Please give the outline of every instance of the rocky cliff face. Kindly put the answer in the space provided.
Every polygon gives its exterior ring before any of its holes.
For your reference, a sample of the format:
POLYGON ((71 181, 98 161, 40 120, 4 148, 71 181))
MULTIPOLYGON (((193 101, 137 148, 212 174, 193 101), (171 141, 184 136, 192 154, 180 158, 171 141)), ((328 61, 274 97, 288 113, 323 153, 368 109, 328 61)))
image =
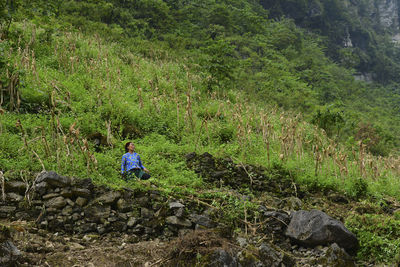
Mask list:
POLYGON ((361 20, 370 20, 371 23, 378 28, 395 32, 399 31, 399 0, 370 0, 362 2, 358 1, 350 0, 348 6, 354 9, 353 15, 357 17, 361 20))
MULTIPOLYGON (((346 59, 342 57, 341 48, 351 48, 349 50, 358 61, 353 67, 362 75, 357 78, 370 82, 362 76, 370 76, 376 81, 386 81, 387 79, 381 69, 376 68, 377 65, 386 65, 385 61, 375 56, 378 54, 386 54, 387 52, 382 47, 388 46, 388 44, 381 46, 376 44, 384 42, 385 38, 379 38, 379 36, 390 34, 392 37, 392 42, 400 44, 400 0, 305 0, 301 1, 287 0, 260 0, 260 4, 268 11, 271 18, 278 18, 287 17, 293 19, 296 25, 314 32, 327 38, 327 55, 337 62, 346 62, 346 59)), ((389 59, 393 56, 387 55, 389 59)), ((393 66, 397 63, 391 63, 393 66)))
POLYGON ((399 30, 399 1, 397 0, 381 0, 377 1, 373 1, 376 2, 376 8, 378 13, 377 15, 379 22, 382 27, 391 29, 397 31, 399 30))
POLYGON ((308 28, 317 29, 321 30, 322 35, 327 30, 327 26, 334 26, 329 29, 334 30, 336 35, 346 35, 346 32, 358 29, 367 30, 373 27, 374 30, 380 32, 384 30, 392 32, 393 35, 399 32, 399 14, 400 0, 310 0, 304 1, 280 0, 260 0, 260 4, 269 11, 270 17, 277 17, 286 16, 294 19, 298 25, 308 28))

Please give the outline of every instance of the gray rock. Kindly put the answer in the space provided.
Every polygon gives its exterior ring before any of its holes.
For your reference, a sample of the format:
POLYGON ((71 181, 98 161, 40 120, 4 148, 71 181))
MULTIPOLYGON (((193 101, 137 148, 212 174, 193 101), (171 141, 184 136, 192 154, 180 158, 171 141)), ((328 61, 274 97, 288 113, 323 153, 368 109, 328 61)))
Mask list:
POLYGON ((117 191, 110 191, 106 193, 95 199, 94 201, 99 203, 106 204, 110 204, 114 203, 121 197, 121 193, 117 191))
POLYGON ((97 225, 97 232, 101 235, 105 233, 106 233, 107 230, 106 229, 103 225, 99 225, 98 227, 97 225))
POLYGON ((46 209, 46 212, 49 214, 54 214, 59 212, 59 209, 57 208, 50 207, 46 209))
POLYGON ((80 214, 76 213, 73 213, 71 218, 72 218, 73 221, 76 221, 80 219, 81 218, 80 214))
POLYGON ((50 193, 48 194, 47 194, 43 196, 42 195, 42 199, 46 200, 60 196, 60 194, 56 193, 50 193))
POLYGON ((12 206, 0 206, 0 213, 13 213, 16 209, 16 207, 12 206))
POLYGON ((273 267, 276 266, 280 266, 282 260, 281 259, 279 252, 278 252, 267 244, 263 243, 259 248, 259 250, 260 260, 266 265, 264 266, 269 266, 273 267))
POLYGON ((57 173, 53 171, 48 171, 50 172, 43 172, 40 174, 38 176, 35 181, 36 184, 38 184, 42 182, 45 182, 55 187, 63 187, 67 186, 71 184, 71 179, 68 177, 58 175, 57 173))
POLYGON ((95 223, 87 223, 83 224, 77 227, 77 232, 82 234, 85 233, 93 232, 97 232, 97 224, 95 223))
POLYGON ((117 209, 122 212, 127 212, 132 210, 132 204, 128 202, 122 198, 120 198, 117 202, 117 209))
POLYGON ((326 250, 325 255, 324 255, 318 259, 317 263, 323 266, 342 267, 352 267, 356 266, 355 262, 352 259, 346 252, 335 243, 334 243, 326 250))
POLYGON ((206 228, 213 228, 215 227, 215 223, 209 218, 210 217, 205 215, 191 214, 190 216, 190 220, 197 225, 199 225, 206 228))
POLYGON ((131 227, 135 226, 138 221, 135 217, 131 217, 128 219, 127 226, 127 227, 131 227))
POLYGON ((179 218, 182 218, 184 215, 184 210, 183 208, 179 208, 174 210, 174 215, 179 218))
POLYGON ((356 236, 346 229, 342 223, 330 217, 322 211, 317 210, 307 211, 302 210, 293 213, 292 218, 285 233, 289 237, 295 242, 303 245, 315 247, 314 246, 336 243, 347 251, 348 253, 353 254, 358 250, 359 246, 356 236))
POLYGON ((119 233, 124 232, 127 230, 127 226, 126 223, 119 221, 114 221, 116 222, 112 222, 110 226, 110 231, 111 231, 119 233))
POLYGON ((166 223, 168 224, 177 226, 182 227, 191 227, 192 225, 192 224, 189 220, 176 217, 177 216, 170 216, 166 218, 166 223))
POLYGON ((144 218, 148 218, 146 219, 152 218, 154 217, 154 213, 153 211, 146 208, 143 208, 142 206, 141 211, 141 217, 144 218))
POLYGON ((210 263, 209 266, 237 267, 240 266, 236 258, 232 257, 229 253, 222 249, 218 249, 211 255, 210 259, 210 263))
POLYGON ((80 244, 75 242, 72 242, 68 244, 69 249, 72 251, 78 250, 82 250, 86 248, 80 244))
POLYGON ((172 209, 177 209, 185 207, 184 205, 179 202, 170 202, 169 204, 169 208, 172 209))
POLYGON ((115 216, 111 216, 107 218, 107 221, 110 222, 115 222, 119 219, 115 216))
POLYGON ((119 213, 117 214, 119 219, 120 220, 127 221, 128 217, 126 213, 119 213))
POLYGON ((52 198, 45 202, 45 206, 49 208, 60 209, 64 207, 67 203, 63 197, 59 196, 59 197, 52 198))
POLYGON ((72 187, 76 188, 87 189, 90 191, 92 191, 94 187, 94 186, 91 179, 89 178, 83 179, 77 178, 73 178, 71 182, 72 187))
POLYGON ((40 195, 42 195, 46 193, 47 189, 50 186, 45 182, 42 182, 35 184, 35 192, 39 194, 40 195))
POLYGON ((17 266, 17 261, 21 258, 22 254, 18 249, 12 242, 8 240, 0 244, 0 266, 8 267, 9 266, 17 266))
POLYGON ((139 197, 135 199, 136 203, 137 203, 141 206, 147 206, 149 204, 150 200, 148 197, 144 196, 143 197, 139 197))
POLYGON ((63 188, 60 193, 60 195, 66 198, 71 198, 73 195, 72 190, 69 188, 63 188))
POLYGON ((242 237, 237 237, 237 238, 236 240, 240 247, 242 248, 246 246, 247 246, 248 243, 246 239, 242 237))
POLYGON ((144 232, 144 228, 145 229, 143 225, 139 224, 137 224, 132 230, 131 228, 132 233, 138 235, 144 232))
POLYGON ((87 206, 84 210, 85 215, 86 219, 92 222, 100 222, 101 220, 106 218, 109 217, 111 209, 110 206, 105 206, 98 204, 92 204, 94 205, 87 206))
POLYGON ((5 191, 8 192, 13 192, 17 193, 24 194, 26 190, 26 184, 24 182, 20 181, 9 181, 5 183, 5 191))
POLYGON ((72 214, 73 212, 73 210, 71 206, 67 206, 62 210, 61 214, 65 216, 68 216, 72 214))
POLYGON ((24 198, 24 197, 18 194, 11 192, 12 193, 8 193, 6 194, 6 198, 8 201, 15 202, 19 202, 23 200, 24 198))
POLYGON ((71 199, 67 198, 66 199, 67 204, 71 206, 72 207, 76 206, 75 205, 75 201, 74 203, 71 199))
POLYGON ((91 191, 89 189, 83 188, 72 188, 71 190, 73 195, 77 197, 88 198, 92 197, 91 196, 91 191))
POLYGON ((88 201, 87 199, 82 197, 78 197, 75 202, 78 206, 82 207, 86 205, 88 201))

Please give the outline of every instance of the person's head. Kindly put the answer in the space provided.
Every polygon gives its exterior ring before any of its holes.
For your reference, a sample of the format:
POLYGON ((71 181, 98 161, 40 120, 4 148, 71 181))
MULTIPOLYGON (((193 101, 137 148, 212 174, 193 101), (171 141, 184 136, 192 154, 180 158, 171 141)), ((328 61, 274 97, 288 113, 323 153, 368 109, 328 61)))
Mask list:
POLYGON ((134 146, 133 142, 127 142, 125 145, 125 152, 133 151, 135 150, 135 146, 134 146))

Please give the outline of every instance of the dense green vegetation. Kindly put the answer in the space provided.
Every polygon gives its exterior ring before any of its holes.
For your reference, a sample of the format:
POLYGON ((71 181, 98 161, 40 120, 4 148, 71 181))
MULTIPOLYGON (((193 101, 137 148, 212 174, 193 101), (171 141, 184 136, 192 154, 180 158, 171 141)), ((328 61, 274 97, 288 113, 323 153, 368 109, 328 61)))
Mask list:
POLYGON ((385 215, 363 214, 365 215, 355 215, 348 218, 347 225, 357 236, 363 245, 358 253, 361 258, 377 263, 385 262, 388 263, 399 261, 400 253, 399 254, 400 240, 397 233, 400 228, 400 223, 398 219, 385 215))
MULTIPOLYGON (((168 1, 102 1, 13 1, 13 10, 17 6, 25 12, 8 12, 17 20, 32 18, 42 25, 44 31, 41 42, 50 42, 55 31, 73 26, 87 33, 96 33, 109 41, 122 43, 149 58, 156 51, 162 51, 158 57, 173 60, 177 59, 192 71, 198 73, 203 81, 202 89, 214 92, 222 92, 227 88, 240 90, 247 93, 253 101, 259 100, 263 104, 267 103, 274 104, 284 108, 302 112, 308 121, 312 122, 325 129, 330 137, 342 141, 352 141, 351 137, 369 139, 368 146, 371 152, 377 155, 388 155, 398 146, 399 142, 396 132, 398 132, 398 91, 394 82, 386 86, 365 84, 354 80, 352 76, 352 67, 362 70, 362 66, 356 66, 329 54, 333 51, 340 53, 350 61, 360 62, 351 50, 337 50, 338 43, 328 42, 317 34, 302 30, 289 19, 270 21, 267 15, 269 11, 277 18, 280 8, 275 4, 261 2, 261 4, 276 7, 267 12, 255 2, 241 1, 223 1, 218 3, 211 1, 192 2, 168 1), (325 51, 334 60, 349 68, 340 67, 325 55, 325 51), (336 48, 330 48, 333 43, 336 48)), ((368 62, 387 75, 397 50, 384 41, 377 43, 388 46, 387 50, 375 48, 370 57, 376 60, 390 59, 389 63, 368 62), (377 51, 382 51, 386 56, 377 55, 377 51)), ((339 32, 337 28, 343 25, 324 16, 319 19, 335 28, 330 30, 322 28, 322 32, 339 32)), ((337 8, 328 13, 341 13, 340 5, 334 1, 337 8)), ((394 80, 385 76, 380 80, 389 81, 394 80)), ((397 73, 394 67, 390 72, 397 73)), ((331 16, 338 19, 342 16, 331 16)), ((299 12, 305 12, 296 7, 299 12)), ((346 25, 352 22, 346 20, 346 25)), ((346 12, 346 19, 350 17, 346 12)), ((341 35, 337 39, 345 37, 341 35)))
MULTIPOLYGON (((145 165, 152 173, 155 183, 166 192, 202 195, 210 186, 186 167, 184 154, 194 151, 232 157, 235 161, 266 166, 270 169, 284 169, 297 182, 312 190, 338 190, 352 198, 392 196, 400 200, 399 161, 397 157, 399 142, 399 98, 396 79, 389 84, 368 84, 354 80, 352 68, 357 66, 336 63, 326 39, 319 34, 299 28, 291 19, 270 20, 267 11, 254 1, 177 1, 145 0, 37 1, 7 1, 1 4, 0 77, 1 81, 0 124, 0 168, 6 179, 30 177, 42 169, 55 170, 65 175, 89 177, 100 183, 127 186, 119 174, 120 159, 125 141, 134 140, 145 165)), ((386 261, 399 246, 393 243, 395 248, 381 260, 386 261)), ((359 256, 365 258, 369 252, 365 248, 359 256)))

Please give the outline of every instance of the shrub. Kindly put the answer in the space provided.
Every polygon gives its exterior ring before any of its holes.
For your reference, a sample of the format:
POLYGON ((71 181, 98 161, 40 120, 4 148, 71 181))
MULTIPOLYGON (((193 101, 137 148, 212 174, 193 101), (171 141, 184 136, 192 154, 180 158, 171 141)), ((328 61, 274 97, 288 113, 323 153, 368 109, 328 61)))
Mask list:
POLYGON ((352 215, 346 219, 346 227, 356 235, 360 242, 360 248, 357 257, 360 259, 371 261, 377 263, 390 263, 394 264, 396 256, 400 253, 400 220, 387 215, 365 214, 360 215, 352 215))

